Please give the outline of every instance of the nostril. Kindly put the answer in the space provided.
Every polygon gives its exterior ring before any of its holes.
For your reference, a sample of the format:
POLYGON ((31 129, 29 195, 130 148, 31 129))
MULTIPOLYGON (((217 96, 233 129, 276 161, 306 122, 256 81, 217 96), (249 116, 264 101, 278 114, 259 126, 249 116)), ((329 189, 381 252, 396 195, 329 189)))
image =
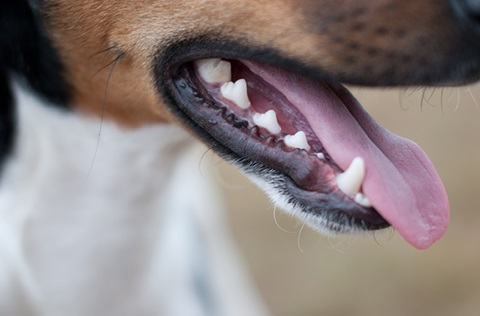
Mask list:
POLYGON ((456 14, 463 24, 475 31, 480 33, 480 0, 451 0, 452 6, 456 14))

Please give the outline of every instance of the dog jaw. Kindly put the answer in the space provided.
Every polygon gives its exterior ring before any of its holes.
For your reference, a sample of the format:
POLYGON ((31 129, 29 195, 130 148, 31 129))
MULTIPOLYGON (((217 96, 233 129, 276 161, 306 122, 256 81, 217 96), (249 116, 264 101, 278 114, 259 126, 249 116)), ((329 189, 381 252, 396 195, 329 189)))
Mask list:
MULTIPOLYGON (((317 1, 213 1, 194 4, 187 1, 154 1, 148 4, 85 1, 81 3, 47 0, 46 10, 50 34, 62 57, 73 92, 73 103, 82 111, 114 120, 123 125, 134 126, 159 122, 177 122, 182 119, 175 116, 166 101, 171 101, 165 90, 156 90, 166 75, 154 73, 159 69, 167 69, 174 58, 183 58, 184 63, 212 57, 239 58, 276 65, 284 69, 319 81, 352 83, 367 85, 396 85, 460 83, 474 79, 480 68, 479 60, 472 58, 479 53, 478 43, 468 39, 473 31, 464 29, 452 14, 447 2, 427 1, 377 1, 361 3, 344 0, 339 2, 331 0, 317 1), (183 51, 175 49, 187 46, 195 42, 197 50, 183 51)), ((291 146, 307 149, 312 145, 307 136, 291 146)), ((367 206, 370 202, 362 191, 353 200, 367 206)), ((339 171, 345 171, 355 156, 339 162, 339 171)), ((311 178, 302 176, 300 180, 310 184, 311 178)), ((249 104, 242 101, 239 105, 245 107, 249 104)), ((299 130, 286 132, 295 135, 299 130)), ((311 152, 325 156, 323 152, 311 152)))
MULTIPOLYGON (((326 225, 315 229, 341 233, 385 228, 387 220, 416 248, 426 248, 443 235, 448 221, 449 205, 442 183, 425 154, 414 144, 390 133, 377 125, 346 90, 337 84, 328 84, 303 78, 277 68, 247 61, 232 61, 235 65, 233 79, 245 78, 252 104, 247 110, 228 104, 217 87, 202 83, 191 64, 174 67, 164 80, 165 84, 159 87, 166 95, 171 94, 171 105, 189 127, 214 150, 230 161, 242 161, 243 168, 247 170, 265 168, 264 175, 269 178, 273 173, 285 178, 278 184, 272 184, 278 194, 284 195, 294 215, 304 218, 307 213, 310 225, 326 225), (272 108, 278 110, 279 120, 283 133, 271 136, 267 131, 253 125, 252 115, 272 108), (295 150, 288 144, 289 133, 301 130, 298 134, 304 140, 294 144, 295 150)), ((160 68, 157 72, 161 75, 169 71, 160 68)))

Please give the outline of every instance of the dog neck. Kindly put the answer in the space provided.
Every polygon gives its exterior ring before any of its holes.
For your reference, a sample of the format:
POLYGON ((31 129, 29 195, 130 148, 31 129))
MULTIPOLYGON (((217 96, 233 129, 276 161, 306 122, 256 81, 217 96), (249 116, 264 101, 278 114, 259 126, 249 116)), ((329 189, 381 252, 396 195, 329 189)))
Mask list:
POLYGON ((7 314, 78 315, 129 315, 133 314, 192 315, 212 315, 215 309, 219 315, 236 315, 238 311, 247 311, 248 315, 264 315, 264 309, 232 249, 231 241, 220 212, 222 207, 208 170, 208 159, 204 159, 205 147, 193 146, 191 138, 177 127, 166 125, 149 126, 131 130, 124 130, 109 122, 85 117, 47 105, 18 84, 14 84, 17 113, 17 126, 14 151, 6 162, 0 182, 0 259, 2 265, 0 291, 4 296, 0 305, 7 314), (129 302, 116 304, 110 302, 122 302, 127 297, 129 302), (235 302, 228 300, 234 292, 235 302))
POLYGON ((8 160, 2 178, 3 195, 9 192, 7 201, 17 200, 20 209, 28 210, 37 209, 45 204, 65 202, 64 209, 71 209, 81 205, 85 209, 101 209, 108 205, 118 210, 129 209, 134 205, 138 208, 152 207, 164 199, 159 192, 164 192, 172 173, 172 166, 176 164, 181 152, 190 146, 192 142, 187 135, 174 126, 168 125, 149 126, 132 130, 125 130, 109 122, 85 117, 77 113, 65 111, 43 103, 31 93, 18 84, 14 84, 18 120, 16 134, 14 152, 8 160))
MULTIPOLYGON (((159 270, 153 266, 155 255, 161 252, 172 259, 171 263, 186 262, 177 271, 184 273, 193 269, 187 265, 193 261, 190 227, 193 223, 184 220, 186 209, 177 203, 180 188, 173 188, 180 156, 191 147, 191 139, 178 128, 168 125, 153 126, 130 130, 124 130, 109 122, 83 117, 77 113, 63 111, 44 103, 16 83, 14 89, 17 108, 17 126, 14 151, 5 164, 0 184, 0 215, 3 250, 12 252, 4 257, 8 259, 5 274, 12 278, 6 285, 19 290, 31 306, 25 305, 25 309, 56 311, 52 314, 70 313, 62 310, 62 306, 78 306, 78 314, 96 314, 98 307, 96 296, 108 302, 116 298, 107 296, 126 292, 129 286, 136 288, 159 270), (180 237, 170 246, 155 244, 158 240, 167 243, 175 237, 180 237), (55 302, 57 306, 45 306, 47 302, 55 302), (99 286, 98 290, 91 288, 91 283, 99 286), (71 290, 61 292, 61 287, 71 290), (109 292, 107 288, 119 288, 109 292), (74 302, 81 297, 83 301, 74 302)), ((146 300, 159 298, 142 294, 143 305, 157 310, 146 300)), ((5 290, 13 296, 20 294, 5 290)), ((159 285, 157 294, 162 295, 159 285)))

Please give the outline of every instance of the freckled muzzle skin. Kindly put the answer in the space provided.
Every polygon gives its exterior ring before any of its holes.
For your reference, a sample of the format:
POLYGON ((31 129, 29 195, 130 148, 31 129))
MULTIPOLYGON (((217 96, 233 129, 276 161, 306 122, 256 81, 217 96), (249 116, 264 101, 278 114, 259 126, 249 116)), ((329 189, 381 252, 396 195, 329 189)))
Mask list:
POLYGON ((366 85, 418 85, 457 84, 477 79, 479 71, 478 65, 479 55, 479 35, 466 18, 454 12, 453 5, 459 1, 373 1, 369 2, 349 1, 349 6, 336 6, 336 1, 326 0, 319 6, 319 1, 305 0, 304 15, 309 22, 309 31, 319 37, 317 48, 327 47, 328 51, 325 55, 326 63, 333 67, 341 80, 366 85))
POLYGON ((43 0, 41 10, 50 36, 63 61, 66 77, 72 89, 72 101, 80 110, 97 115, 101 113, 107 79, 113 66, 105 108, 106 116, 122 124, 133 126, 154 122, 175 120, 166 109, 162 97, 156 89, 154 63, 164 63, 169 48, 186 41, 196 41, 197 45, 189 53, 195 58, 195 50, 214 55, 216 51, 208 49, 213 43, 220 54, 222 46, 228 47, 225 53, 238 58, 250 58, 265 62, 278 63, 283 67, 318 79, 365 85, 423 85, 460 84, 478 79, 480 75, 480 43, 478 29, 469 18, 472 14, 460 4, 469 1, 425 0, 374 0, 370 1, 336 0, 268 0, 159 1, 85 1, 43 0), (119 56, 118 62, 111 64, 119 56))

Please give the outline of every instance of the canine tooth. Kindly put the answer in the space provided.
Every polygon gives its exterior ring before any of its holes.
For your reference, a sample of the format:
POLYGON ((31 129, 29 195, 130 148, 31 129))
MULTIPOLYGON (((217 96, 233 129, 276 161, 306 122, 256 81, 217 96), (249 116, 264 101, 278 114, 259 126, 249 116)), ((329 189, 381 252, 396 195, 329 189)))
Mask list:
POLYGON ((269 110, 263 114, 257 113, 256 112, 253 116, 253 121, 255 125, 262 127, 266 129, 271 133, 273 134, 277 134, 281 132, 281 128, 279 124, 277 119, 276 112, 273 110, 269 110))
POLYGON ((320 159, 325 159, 325 155, 322 153, 316 153, 316 156, 320 159))
POLYGON ((222 84, 231 81, 231 63, 227 61, 222 60, 218 58, 214 58, 210 59, 201 59, 194 62, 202 79, 211 84, 220 83, 222 84))
POLYGON ((354 198, 355 202, 365 207, 372 207, 371 201, 363 194, 359 192, 357 193, 356 193, 354 198))
POLYGON ((337 184, 340 190, 347 195, 353 197, 360 189, 364 178, 365 172, 365 165, 364 161, 361 157, 357 157, 352 160, 350 165, 346 171, 338 175, 337 176, 337 184))
POLYGON ((238 79, 235 83, 231 82, 224 83, 221 87, 221 93, 223 97, 235 103, 239 108, 245 109, 249 108, 251 104, 247 92, 247 85, 245 79, 238 79))
POLYGON ((309 151, 311 147, 308 143, 305 133, 303 131, 299 131, 294 135, 286 135, 284 139, 285 144, 290 147, 295 148, 304 149, 308 151, 309 151))

